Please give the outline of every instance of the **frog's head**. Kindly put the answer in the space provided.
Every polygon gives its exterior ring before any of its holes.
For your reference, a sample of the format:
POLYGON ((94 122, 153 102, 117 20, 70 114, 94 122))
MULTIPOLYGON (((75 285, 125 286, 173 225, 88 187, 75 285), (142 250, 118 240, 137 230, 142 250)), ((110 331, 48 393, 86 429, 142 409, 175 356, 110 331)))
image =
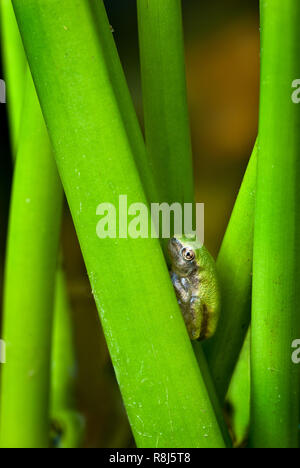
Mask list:
POLYGON ((172 265, 173 271, 181 276, 187 276, 198 268, 197 255, 197 249, 201 247, 196 237, 197 236, 175 236, 170 239, 168 246, 169 253, 172 265))

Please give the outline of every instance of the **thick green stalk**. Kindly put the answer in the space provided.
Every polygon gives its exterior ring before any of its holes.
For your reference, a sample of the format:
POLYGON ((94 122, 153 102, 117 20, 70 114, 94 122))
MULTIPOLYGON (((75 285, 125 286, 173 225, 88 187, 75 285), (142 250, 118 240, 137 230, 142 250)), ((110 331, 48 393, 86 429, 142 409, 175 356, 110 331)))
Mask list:
POLYGON ((1 447, 47 447, 49 440, 49 424, 48 415, 49 407, 50 361, 54 283, 60 224, 60 214, 62 202, 62 190, 53 158, 50 143, 47 148, 44 141, 48 141, 47 131, 42 116, 30 74, 28 71, 19 147, 15 171, 8 240, 4 297, 4 328, 3 337, 7 345, 7 362, 2 368, 1 391, 1 447), (47 183, 41 183, 41 174, 47 174, 47 183))
POLYGON ((137 0, 138 16, 143 98, 145 123, 146 143, 151 163, 153 167, 160 192, 160 201, 188 203, 194 202, 194 193, 191 144, 187 103, 182 23, 180 0, 137 0))
POLYGON ((229 423, 231 427, 234 440, 235 447, 244 447, 247 443, 250 425, 250 330, 249 330, 232 378, 227 396, 227 409, 229 412, 229 423))
POLYGON ((66 287, 62 267, 60 266, 57 273, 55 301, 55 306, 59 312, 65 310, 69 312, 57 314, 59 318, 54 325, 53 330, 52 363, 52 373, 53 377, 51 382, 52 388, 52 406, 54 410, 74 405, 75 401, 74 385, 77 371, 74 359, 75 350, 74 349, 73 334, 67 331, 74 328, 71 319, 71 314, 69 302, 66 292, 66 287))
POLYGON ((202 343, 193 341, 193 347, 198 363, 200 369, 204 379, 215 413, 225 441, 228 448, 232 448, 232 440, 227 427, 224 417, 223 409, 220 403, 213 380, 212 379, 209 367, 208 366, 207 360, 203 350, 202 343))
MULTIPOLYGON (((169 201, 193 201, 193 193, 190 140, 186 99, 186 87, 185 82, 180 0, 158 1, 138 0, 138 11, 139 27, 146 135, 146 142, 152 162, 158 176, 158 186, 163 189, 162 196, 169 201), (168 183, 164 182, 168 173, 168 183)), ((256 148, 248 168, 218 259, 217 265, 222 287, 222 316, 220 326, 215 337, 207 344, 206 349, 211 370, 220 398, 224 400, 232 374, 246 334, 250 320, 250 304, 255 188, 256 170, 256 148)), ((196 346, 196 351, 200 348, 196 346)))
POLYGON ((221 285, 222 307, 220 322, 215 336, 204 345, 208 362, 217 391, 221 402, 225 398, 232 375, 250 323, 252 270, 253 238, 257 159, 257 146, 256 144, 247 169, 226 232, 217 260, 217 269, 221 285))
POLYGON ((12 5, 11 0, 0 0, 1 27, 1 45, 6 87, 7 102, 9 113, 9 120, 13 155, 15 156, 17 148, 21 115, 22 110, 25 82, 24 78, 26 69, 26 59, 12 5))
POLYGON ((99 37, 101 37, 102 45, 107 65, 107 68, 125 128, 127 132, 138 171, 146 193, 149 202, 159 202, 159 197, 155 179, 153 175, 152 167, 146 149, 145 143, 137 116, 125 77, 122 66, 113 37, 109 24, 103 1, 91 2, 90 3, 95 24, 98 30, 99 37))
POLYGON ((55 438, 54 445, 63 448, 76 448, 82 445, 84 433, 84 419, 77 410, 77 397, 76 393, 77 373, 77 365, 72 318, 67 292, 64 275, 61 264, 57 268, 56 279, 53 334, 51 367, 51 415, 55 438))
MULTIPOLYGON (((14 0, 14 6, 41 103, 53 144, 60 173, 71 210, 113 362, 127 411, 137 443, 141 447, 223 447, 224 443, 179 310, 159 243, 157 239, 109 238, 99 239, 95 232, 99 219, 96 215, 97 206, 103 201, 112 203, 118 212, 119 194, 127 194, 128 204, 146 201, 132 154, 131 147, 107 69, 106 54, 94 23, 91 7, 97 0, 66 0, 63 4, 58 0, 46 2, 39 0, 14 0)), ((117 219, 117 232, 120 225, 117 219)))
MULTIPOLYGON (((138 17, 143 94, 146 135, 146 145, 154 171, 157 185, 160 189, 160 201, 179 202, 182 206, 186 202, 193 202, 194 198, 193 173, 192 169, 191 144, 187 106, 183 38, 181 11, 181 0, 154 1, 138 0, 138 17)), ((201 345, 196 342, 194 349, 201 371, 207 385, 220 425, 223 429, 225 439, 230 440, 226 431, 221 408, 218 402, 201 345)))
POLYGON ((300 162, 300 111, 298 105, 292 101, 293 81, 300 78, 300 30, 299 26, 300 4, 298 0, 273 1, 261 0, 261 82, 257 190, 255 218, 253 287, 252 341, 251 345, 252 387, 252 412, 251 447, 278 448, 298 447, 300 367, 291 362, 291 345, 293 340, 299 336, 300 324, 300 291, 299 287, 300 261, 299 236, 300 230, 300 199, 299 184, 300 162))
MULTIPOLYGON (((58 269, 56 279, 54 313, 54 328, 53 357, 60 355, 59 365, 54 366, 51 378, 52 384, 51 396, 54 401, 65 400, 65 408, 59 405, 59 418, 58 416, 58 404, 53 404, 52 413, 55 412, 56 425, 67 427, 63 432, 60 444, 67 447, 70 443, 72 447, 82 438, 82 425, 81 418, 75 413, 74 391, 71 387, 76 385, 73 378, 68 383, 69 373, 63 378, 63 368, 67 369, 72 359, 75 367, 75 352, 72 340, 72 326, 69 319, 70 313, 65 286, 64 274, 58 269), (64 425, 66 418, 72 422, 74 427, 69 423, 64 425), (72 409, 71 417, 68 416, 72 409)), ((0 4, 1 8, 2 30, 1 39, 4 59, 5 76, 7 77, 9 109, 13 160, 15 159, 19 140, 20 129, 22 125, 21 107, 20 103, 23 103, 25 87, 25 81, 23 69, 27 66, 27 62, 11 0, 3 0, 0 4)), ((47 135, 44 146, 48 154, 49 140, 47 135)), ((39 177, 47 183, 47 174, 43 173, 39 177)), ((44 147, 38 147, 39 153, 44 147)), ((28 119, 28 112, 24 114, 28 119)), ((44 126, 43 122, 38 124, 44 126)), ((41 112, 40 118, 43 119, 41 112)))

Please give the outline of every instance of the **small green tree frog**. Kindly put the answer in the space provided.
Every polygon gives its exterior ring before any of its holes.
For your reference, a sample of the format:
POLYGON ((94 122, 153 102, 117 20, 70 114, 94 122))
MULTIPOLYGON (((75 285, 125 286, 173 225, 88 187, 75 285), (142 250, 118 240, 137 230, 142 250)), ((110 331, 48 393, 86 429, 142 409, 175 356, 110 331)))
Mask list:
POLYGON ((214 333, 216 329, 220 312, 220 291, 217 276, 215 262, 213 258, 205 247, 201 245, 195 236, 185 236, 176 236, 170 239, 168 247, 171 263, 171 278, 187 329, 191 340, 204 340, 210 338, 214 333))

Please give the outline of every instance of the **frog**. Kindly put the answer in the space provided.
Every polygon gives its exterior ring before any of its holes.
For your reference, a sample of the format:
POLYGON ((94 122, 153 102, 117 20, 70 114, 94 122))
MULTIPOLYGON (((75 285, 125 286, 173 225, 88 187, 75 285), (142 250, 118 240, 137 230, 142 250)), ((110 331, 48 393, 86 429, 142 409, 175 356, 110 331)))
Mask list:
POLYGON ((168 243, 168 249, 171 265, 170 274, 174 289, 190 339, 201 341, 211 338, 214 334, 218 324, 220 313, 220 290, 215 261, 204 245, 200 243, 196 235, 186 235, 175 236, 170 239, 168 243))

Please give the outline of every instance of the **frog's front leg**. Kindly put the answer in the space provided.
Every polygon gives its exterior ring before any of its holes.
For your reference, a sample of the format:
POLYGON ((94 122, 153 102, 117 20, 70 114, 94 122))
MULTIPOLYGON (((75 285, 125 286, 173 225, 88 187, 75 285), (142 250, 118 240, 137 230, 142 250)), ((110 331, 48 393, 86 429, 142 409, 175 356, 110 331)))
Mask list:
POLYGON ((180 278, 179 276, 172 272, 171 274, 171 278, 175 291, 178 301, 183 304, 189 304, 190 300, 190 293, 187 283, 186 285, 186 281, 184 278, 180 278))

